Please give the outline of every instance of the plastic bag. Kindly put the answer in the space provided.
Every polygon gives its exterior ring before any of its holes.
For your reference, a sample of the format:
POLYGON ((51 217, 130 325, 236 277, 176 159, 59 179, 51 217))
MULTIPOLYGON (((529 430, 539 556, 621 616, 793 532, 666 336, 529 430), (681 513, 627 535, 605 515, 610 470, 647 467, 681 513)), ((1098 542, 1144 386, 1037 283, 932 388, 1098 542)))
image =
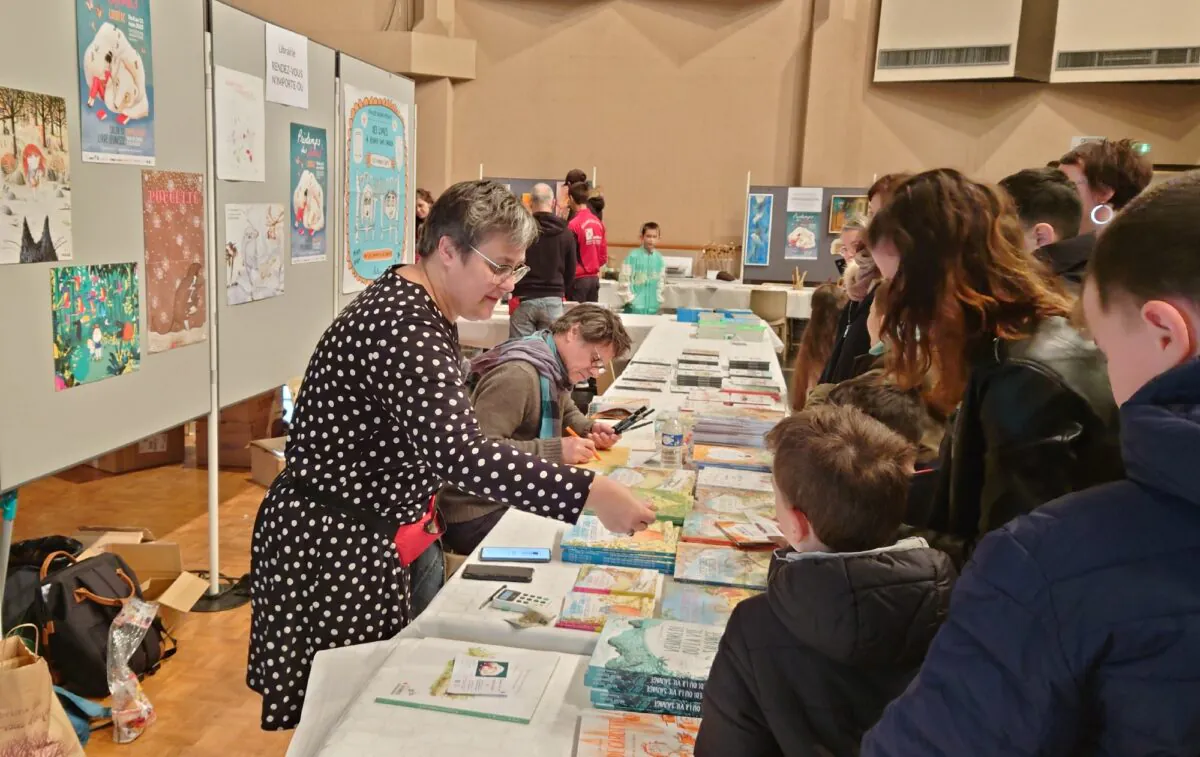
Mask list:
POLYGON ((115 743, 128 743, 134 741, 155 719, 155 710, 141 687, 136 675, 129 666, 129 661, 143 640, 157 613, 158 604, 133 598, 128 601, 114 620, 109 631, 107 669, 108 684, 112 699, 111 706, 114 729, 113 738, 115 743))

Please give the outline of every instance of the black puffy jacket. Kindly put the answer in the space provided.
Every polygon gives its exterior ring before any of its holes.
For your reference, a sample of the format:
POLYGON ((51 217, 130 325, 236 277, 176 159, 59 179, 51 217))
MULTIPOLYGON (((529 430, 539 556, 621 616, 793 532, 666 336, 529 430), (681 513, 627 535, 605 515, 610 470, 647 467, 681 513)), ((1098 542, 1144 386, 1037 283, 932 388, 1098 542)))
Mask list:
POLYGON ((976 541, 1014 518, 1063 495, 1124 477, 1120 450, 1118 411, 1111 394, 1103 354, 1061 317, 1044 320, 1030 338, 1010 342, 994 341, 972 361, 969 379, 953 428, 951 440, 943 445, 944 454, 930 522, 924 536, 962 565, 976 541))
POLYGON ((879 718, 887 704, 904 690, 916 673, 945 614, 956 573, 948 557, 914 539, 885 550, 851 554, 811 553, 782 565, 772 578, 766 594, 743 601, 732 614, 705 687, 701 726, 695 752, 697 757, 856 756, 861 737, 879 718))

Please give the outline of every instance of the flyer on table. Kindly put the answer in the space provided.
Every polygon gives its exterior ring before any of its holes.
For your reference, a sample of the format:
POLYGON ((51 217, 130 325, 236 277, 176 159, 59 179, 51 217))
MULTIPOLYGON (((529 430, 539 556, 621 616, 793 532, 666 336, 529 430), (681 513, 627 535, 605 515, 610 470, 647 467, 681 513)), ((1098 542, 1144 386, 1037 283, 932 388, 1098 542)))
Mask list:
POLYGON ((326 260, 327 239, 326 226, 326 195, 328 171, 328 145, 325 129, 294 123, 291 126, 290 171, 292 194, 291 217, 291 259, 293 263, 317 262, 326 260))
POLYGON ((154 94, 150 0, 76 0, 76 31, 79 66, 81 151, 83 162, 155 166, 154 94))

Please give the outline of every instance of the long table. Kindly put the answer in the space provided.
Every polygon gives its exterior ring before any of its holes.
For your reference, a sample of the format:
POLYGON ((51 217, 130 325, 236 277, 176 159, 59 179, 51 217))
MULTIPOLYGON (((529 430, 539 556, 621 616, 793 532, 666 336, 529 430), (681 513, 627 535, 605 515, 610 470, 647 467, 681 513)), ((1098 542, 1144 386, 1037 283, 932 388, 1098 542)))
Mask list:
MULTIPOLYGON (((806 320, 811 316, 812 287, 807 287, 801 290, 796 290, 785 284, 750 284, 703 279, 671 279, 664 286, 662 308, 670 310, 685 308, 730 309, 749 309, 752 291, 788 291, 787 318, 806 320)), ((618 294, 618 283, 610 280, 601 280, 600 302, 618 309, 623 304, 618 294)))
MULTIPOLYGON (((314 757, 338 727, 338 749, 359 757, 371 755, 357 746, 384 739, 415 754, 417 726, 429 723, 430 714, 399 708, 346 712, 355 697, 388 657, 394 640, 319 652, 312 665, 302 719, 289 748, 288 757, 314 757)), ((460 571, 449 580, 425 611, 398 638, 437 637, 477 643, 557 652, 585 657, 593 651, 599 634, 555 627, 515 630, 494 611, 482 606, 500 584, 463 580, 460 571)), ((535 566, 533 582, 520 587, 531 593, 563 597, 572 587, 580 566, 562 562, 559 543, 566 524, 520 511, 510 509, 467 562, 478 562, 478 551, 486 546, 552 547, 552 562, 535 566)), ((516 733, 525 734, 517 744, 499 744, 493 752, 498 755, 571 755, 573 731, 565 738, 564 724, 572 723, 589 699, 581 681, 584 663, 567 692, 547 692, 535 722, 516 733), (535 753, 529 745, 545 740, 535 753)), ((736 346, 726 341, 691 339, 695 326, 664 319, 652 328, 634 357, 675 362, 686 348, 716 349, 726 356, 735 349, 753 351, 772 364, 772 374, 783 396, 787 388, 774 351, 767 342, 736 346)), ((648 397, 657 411, 677 409, 687 396, 665 391, 658 396, 638 390, 622 390, 619 381, 603 396, 648 397)), ((653 425, 626 435, 621 444, 633 447, 631 464, 643 463, 653 447, 653 425)), ((479 728, 475 718, 443 714, 440 721, 443 727, 479 728)))

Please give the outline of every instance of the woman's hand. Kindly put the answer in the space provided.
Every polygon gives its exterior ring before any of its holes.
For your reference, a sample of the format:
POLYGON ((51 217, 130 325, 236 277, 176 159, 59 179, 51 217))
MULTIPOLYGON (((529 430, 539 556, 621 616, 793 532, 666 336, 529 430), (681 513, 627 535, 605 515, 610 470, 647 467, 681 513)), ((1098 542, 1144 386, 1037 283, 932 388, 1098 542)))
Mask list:
POLYGON ((595 512, 606 529, 615 533, 632 533, 646 529, 655 519, 655 511, 653 507, 638 499, 630 489, 607 478, 599 476, 594 480, 585 505, 595 512))
POLYGON ((592 440, 598 449, 605 450, 612 448, 621 438, 610 425, 600 422, 595 422, 593 425, 588 438, 592 440))
POLYGON ((562 461, 569 465, 583 464, 591 461, 595 456, 596 445, 592 440, 578 437, 566 436, 561 439, 562 461))

